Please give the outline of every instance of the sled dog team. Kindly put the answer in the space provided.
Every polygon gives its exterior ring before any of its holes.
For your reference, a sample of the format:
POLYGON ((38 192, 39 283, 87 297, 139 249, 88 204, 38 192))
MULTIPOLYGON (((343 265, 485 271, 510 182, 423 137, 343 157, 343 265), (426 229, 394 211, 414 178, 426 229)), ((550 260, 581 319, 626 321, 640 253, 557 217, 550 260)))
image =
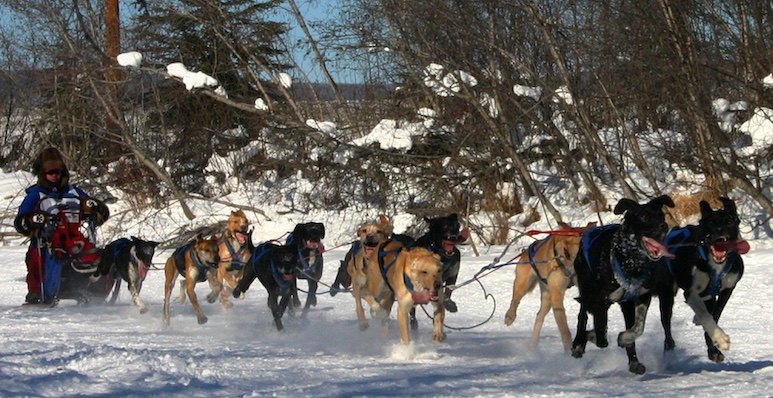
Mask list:
MULTIPOLYGON (((703 328, 709 360, 723 362, 722 351, 730 348, 730 338, 717 323, 744 269, 741 255, 747 253, 750 245, 740 237, 737 211, 733 200, 720 197, 716 211, 707 201, 700 202, 701 216, 699 224, 670 230, 662 208, 675 206, 671 198, 664 195, 641 204, 629 199, 620 199, 613 212, 623 217, 621 223, 599 226, 592 223, 578 229, 564 224, 524 250, 516 264, 512 300, 505 317, 506 326, 515 322, 520 300, 539 284, 541 297, 529 347, 536 348, 546 314, 552 309, 565 351, 578 359, 584 355, 588 340, 601 348, 608 347, 607 327, 609 306, 618 303, 627 328, 617 336, 617 345, 626 349, 630 373, 643 374, 647 368, 637 359, 635 341, 643 332, 646 315, 653 295, 658 296, 667 352, 676 346, 669 327, 675 297, 680 288, 694 315, 694 322, 703 328), (572 341, 564 305, 565 291, 576 284, 580 306, 575 335, 572 341), (588 314, 593 316, 592 328, 588 329, 588 314)), ((469 238, 469 232, 462 228, 456 213, 446 217, 426 218, 430 230, 418 239, 395 233, 387 216, 359 226, 356 239, 341 263, 330 294, 335 295, 341 287, 351 290, 355 299, 357 320, 361 331, 370 327, 362 301, 368 304, 371 319, 381 321, 383 335, 387 337, 389 320, 395 301, 401 342, 409 345, 411 332, 419 327, 414 314, 417 305, 432 305, 433 341, 442 342, 446 337, 443 324, 446 311, 457 312, 456 303, 451 300, 460 265, 460 253, 456 246, 469 238)), ((311 222, 297 225, 284 243, 268 242, 254 246, 248 219, 242 210, 232 211, 222 236, 198 237, 174 251, 165 264, 163 324, 170 325, 170 297, 176 280, 181 276, 179 302, 188 298, 195 309, 199 325, 207 322, 196 295, 196 284, 207 281, 212 291, 205 297, 210 304, 219 300, 224 310, 233 306, 229 297, 242 298, 256 278, 268 292, 268 304, 277 330, 283 330, 282 316, 300 306, 298 279, 308 280, 308 291, 302 315, 315 305, 318 283, 322 274, 325 230, 323 224, 311 222)), ((102 260, 95 277, 109 275, 105 283, 113 288, 114 303, 121 278, 129 283, 133 304, 147 311, 138 294, 156 243, 134 239, 113 242, 103 250, 102 260), (138 263, 139 253, 147 253, 138 263)))

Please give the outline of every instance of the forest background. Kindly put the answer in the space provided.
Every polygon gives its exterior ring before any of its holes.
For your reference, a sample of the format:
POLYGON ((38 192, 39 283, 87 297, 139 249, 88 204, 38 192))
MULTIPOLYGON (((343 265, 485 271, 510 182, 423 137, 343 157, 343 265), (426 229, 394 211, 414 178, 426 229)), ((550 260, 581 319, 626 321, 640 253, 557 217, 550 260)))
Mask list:
MULTIPOLYGON (((363 0, 340 1, 164 0, 128 1, 0 0, 3 17, 0 33, 0 164, 5 171, 29 170, 32 157, 45 146, 60 147, 83 188, 109 203, 119 198, 129 205, 113 216, 129 219, 149 210, 180 205, 189 221, 175 237, 203 227, 190 203, 208 202, 261 213, 261 207, 281 205, 281 213, 303 215, 315 211, 365 211, 429 216, 460 212, 481 243, 504 244, 512 234, 514 218, 524 227, 543 217, 561 221, 560 206, 586 206, 604 212, 621 196, 639 200, 664 193, 696 199, 727 195, 757 209, 746 227, 769 236, 771 143, 754 133, 771 124, 773 100, 773 12, 768 1, 740 0, 441 1, 363 0), (176 63, 213 79, 193 85, 168 65, 176 63), (143 62, 119 65, 117 55, 137 51, 143 62), (246 187, 255 194, 234 202, 230 195, 246 187), (392 141, 368 139, 383 129, 392 132, 392 141)), ((16 234, 6 225, 2 234, 16 234)))

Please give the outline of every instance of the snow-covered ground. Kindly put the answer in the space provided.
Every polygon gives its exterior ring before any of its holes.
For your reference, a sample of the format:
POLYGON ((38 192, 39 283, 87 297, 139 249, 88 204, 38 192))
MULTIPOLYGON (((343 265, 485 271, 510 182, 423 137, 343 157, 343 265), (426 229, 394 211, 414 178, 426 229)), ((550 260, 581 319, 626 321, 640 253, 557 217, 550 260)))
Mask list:
MULTIPOLYGON (((773 340, 770 309, 772 276, 769 261, 773 252, 752 239, 752 251, 745 256, 747 271, 735 292, 720 323, 733 340, 724 363, 711 363, 707 358, 701 329, 691 323, 690 308, 680 300, 676 303, 673 327, 678 349, 664 358, 657 305, 652 305, 644 335, 637 342, 639 357, 648 372, 640 377, 628 372, 624 349, 612 346, 602 350, 591 345, 582 360, 565 355, 551 314, 547 317, 539 347, 531 353, 526 347, 538 304, 536 292, 526 295, 514 325, 508 328, 502 323, 512 294, 513 266, 504 266, 480 279, 482 286, 472 282, 454 292, 460 312, 447 315, 448 339, 440 345, 431 341, 431 321, 420 311, 420 329, 411 347, 400 346, 394 313, 389 338, 383 340, 376 322, 365 333, 358 330, 352 294, 320 295, 319 304, 305 318, 285 316, 285 333, 276 332, 266 305, 266 293, 258 283, 227 312, 217 304, 202 303, 210 322, 198 326, 191 304, 172 304, 171 328, 162 327, 163 271, 151 271, 141 292, 150 310, 142 316, 129 303, 129 293, 124 290, 115 306, 76 307, 74 301, 63 301, 57 308, 22 308, 25 292, 24 246, 0 246, 0 292, 0 396, 59 397, 63 396, 212 397, 339 397, 420 396, 424 397, 651 396, 711 396, 734 397, 769 396, 773 390, 773 340)), ((521 250, 515 246, 502 256, 504 247, 479 248, 481 255, 477 258, 470 247, 464 247, 460 281, 466 281, 500 255, 505 262, 521 250)), ((326 252, 323 282, 330 283, 346 248, 340 247, 326 252)), ((574 286, 566 294, 571 329, 575 328, 577 290, 574 286)), ((615 336, 622 328, 622 320, 616 305, 610 311, 610 336, 615 336)), ((155 262, 159 267, 172 252, 166 251, 156 254, 155 262)), ((206 284, 198 284, 199 298, 209 290, 206 284)))

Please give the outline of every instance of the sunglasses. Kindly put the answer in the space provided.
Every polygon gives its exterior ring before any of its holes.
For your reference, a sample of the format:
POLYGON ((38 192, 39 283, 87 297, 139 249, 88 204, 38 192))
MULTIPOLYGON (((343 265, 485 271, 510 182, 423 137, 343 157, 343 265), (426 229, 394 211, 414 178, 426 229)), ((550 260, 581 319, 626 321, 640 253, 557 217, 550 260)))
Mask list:
POLYGON ((46 175, 60 175, 62 174, 62 170, 60 169, 56 169, 52 170, 45 172, 46 175))

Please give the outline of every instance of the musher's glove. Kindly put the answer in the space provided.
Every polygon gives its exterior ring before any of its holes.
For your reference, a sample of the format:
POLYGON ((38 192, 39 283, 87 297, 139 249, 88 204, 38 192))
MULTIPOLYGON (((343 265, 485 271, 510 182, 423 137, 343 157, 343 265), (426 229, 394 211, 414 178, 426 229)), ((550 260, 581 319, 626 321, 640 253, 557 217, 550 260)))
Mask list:
POLYGON ((108 219, 110 215, 109 210, 106 204, 99 200, 92 198, 86 198, 83 202, 82 208, 85 215, 93 215, 96 222, 96 226, 100 226, 108 219))

